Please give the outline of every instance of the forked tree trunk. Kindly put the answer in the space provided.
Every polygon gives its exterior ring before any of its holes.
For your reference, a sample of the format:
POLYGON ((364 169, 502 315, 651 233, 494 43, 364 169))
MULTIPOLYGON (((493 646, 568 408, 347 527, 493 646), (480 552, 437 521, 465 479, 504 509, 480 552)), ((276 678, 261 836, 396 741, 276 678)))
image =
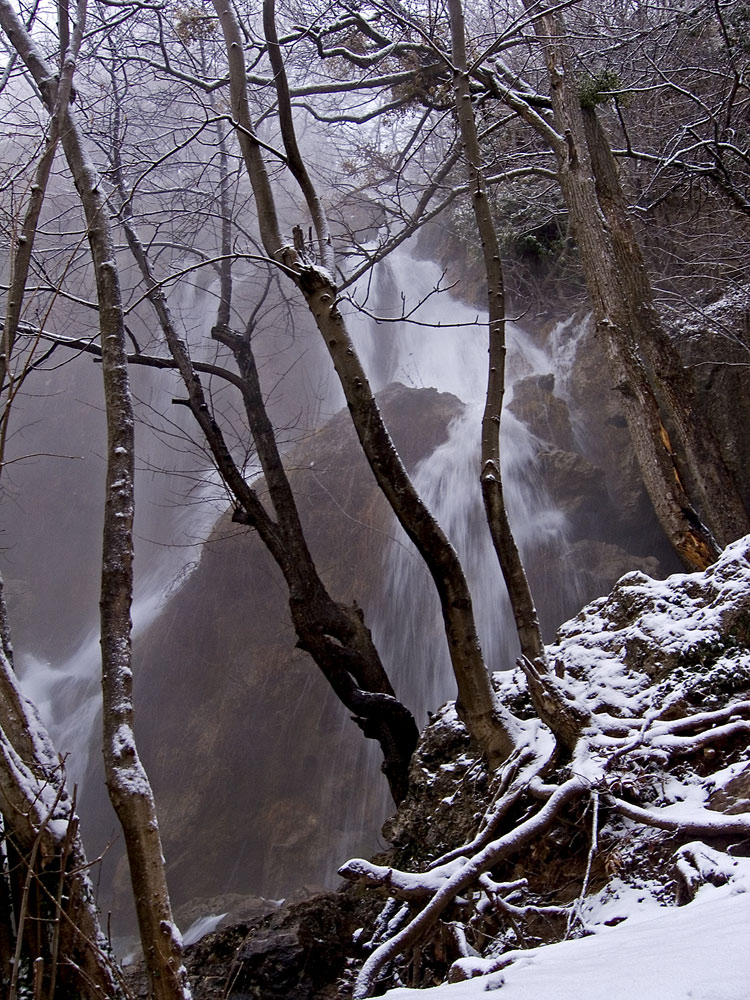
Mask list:
MULTIPOLYGON (((156 279, 146 251, 133 226, 130 204, 126 195, 119 150, 115 142, 112 155, 113 174, 122 202, 120 216, 128 245, 136 261, 146 287, 146 295, 156 313, 170 353, 187 389, 187 404, 200 427, 218 469, 236 504, 234 520, 253 526, 283 574, 289 591, 289 607, 299 646, 309 653, 366 737, 377 740, 383 753, 382 767, 395 803, 400 803, 407 793, 409 764, 418 739, 418 730, 411 712, 397 699, 360 608, 334 601, 320 577, 308 547, 295 500, 265 406, 252 345, 252 320, 243 335, 229 330, 232 283, 230 261, 222 261, 220 302, 213 336, 232 350, 240 373, 231 380, 241 395, 275 515, 271 517, 234 461, 205 394, 187 345, 177 331, 162 287, 156 279)), ((231 247, 231 228, 226 169, 227 156, 223 135, 219 134, 223 250, 227 255, 231 247)), ((115 100, 116 127, 119 121, 120 103, 115 100)))
MULTIPOLYGON (((358 438, 378 484, 408 536, 412 540, 432 575, 440 600, 450 656, 458 688, 457 707, 469 731, 493 765, 505 759, 513 749, 515 727, 511 715, 498 703, 484 662, 474 620, 471 598, 462 568, 452 546, 414 488, 384 424, 366 376, 337 305, 336 287, 330 270, 300 259, 294 248, 281 240, 274 198, 259 145, 255 137, 248 105, 242 35, 230 0, 212 0, 224 35, 229 67, 231 104, 239 141, 256 200, 261 238, 269 257, 282 266, 304 296, 327 347, 345 395, 358 438)), ((287 157, 293 162, 295 143, 291 116, 286 115, 280 120, 287 157)), ((287 104, 282 65, 275 68, 279 103, 287 104)), ((326 261, 331 255, 324 236, 322 250, 326 261)), ((314 220, 319 207, 318 202, 310 208, 314 220)))

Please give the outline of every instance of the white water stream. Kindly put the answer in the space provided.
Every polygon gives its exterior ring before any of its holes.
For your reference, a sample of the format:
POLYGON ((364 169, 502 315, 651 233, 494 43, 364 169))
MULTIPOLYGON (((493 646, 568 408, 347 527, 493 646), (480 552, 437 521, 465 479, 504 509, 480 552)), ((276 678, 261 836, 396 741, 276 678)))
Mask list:
MULTIPOLYGON (((428 261, 417 261, 400 251, 378 271, 373 290, 378 315, 400 315, 402 307, 396 276, 409 276, 403 313, 424 300, 412 319, 392 326, 357 319, 355 335, 367 369, 378 373, 377 389, 391 381, 453 393, 466 404, 462 415, 451 424, 447 440, 419 464, 413 482, 458 551, 470 585, 483 650, 490 669, 507 669, 515 660, 518 648, 509 604, 486 523, 479 484, 480 425, 487 379, 487 316, 446 294, 430 294, 443 278, 439 266, 428 261)), ((383 553, 383 597, 372 627, 375 639, 399 692, 417 714, 420 723, 455 691, 434 584, 402 532, 393 524, 394 540, 383 553)), ((517 543, 525 560, 538 559, 547 551, 559 554, 565 543, 565 518, 550 500, 534 468, 539 442, 532 433, 506 409, 502 424, 502 465, 506 500, 517 543)), ((514 381, 529 375, 555 373, 558 386, 564 388, 568 350, 562 367, 517 324, 507 323, 506 404, 512 399, 514 381)))

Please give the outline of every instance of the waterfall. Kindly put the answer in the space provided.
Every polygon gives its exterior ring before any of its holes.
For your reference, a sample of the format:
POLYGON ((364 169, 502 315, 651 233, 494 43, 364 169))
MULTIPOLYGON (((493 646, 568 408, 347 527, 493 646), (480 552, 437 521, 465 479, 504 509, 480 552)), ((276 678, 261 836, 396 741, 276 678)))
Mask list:
MULTIPOLYGON (((490 670, 503 670, 513 666, 519 650, 511 609, 486 521, 479 482, 481 420, 487 376, 487 316, 447 293, 433 294, 443 279, 440 267, 401 250, 379 265, 367 286, 352 295, 367 311, 352 310, 346 319, 375 391, 394 381, 418 388, 432 387, 455 395, 464 403, 463 412, 451 423, 445 441, 419 463, 412 476, 415 486, 456 548, 469 582, 484 655, 490 670), (411 313, 411 321, 382 323, 372 317, 395 317, 411 313), (396 276, 409 275, 405 299, 396 276)), ((382 552, 381 589, 376 603, 367 609, 367 621, 397 694, 414 713, 420 728, 441 704, 455 696, 455 684, 447 650, 439 602, 428 571, 394 518, 382 552)), ((535 460, 541 442, 506 409, 502 421, 501 444, 504 491, 514 533, 524 562, 543 568, 536 598, 549 631, 562 621, 560 591, 575 596, 576 580, 565 576, 566 521, 540 481, 535 460), (546 567, 554 560, 554 581, 546 567)), ((357 783, 358 794, 343 815, 320 802, 331 844, 327 862, 333 872, 343 857, 384 848, 375 834, 393 807, 379 771, 380 751, 370 742, 342 731, 342 741, 353 758, 341 771, 361 775, 357 783)), ((539 346, 521 326, 508 322, 506 333, 508 345, 506 403, 513 399, 513 383, 529 375, 554 373, 563 396, 579 330, 560 323, 549 337, 550 352, 539 346)), ((342 728, 352 725, 343 717, 342 728)))
MULTIPOLYGON (((487 375, 487 317, 447 293, 433 294, 442 279, 440 267, 400 251, 376 269, 369 282, 352 293, 366 311, 349 306, 347 319, 375 391, 395 381, 454 394, 464 405, 441 444, 413 470, 414 483, 456 547, 469 579, 485 658, 491 669, 506 669, 515 662, 516 642, 505 590, 485 520, 478 480, 480 422, 487 375), (413 311, 409 321, 381 322, 368 316, 393 317, 413 311)), ((300 882, 330 884, 342 858, 378 849, 378 829, 391 807, 376 745, 362 737, 332 693, 321 695, 321 679, 303 681, 291 702, 276 705, 274 685, 262 689, 268 718, 285 718, 263 746, 249 726, 246 763, 239 754, 229 781, 243 782, 243 814, 231 813, 235 803, 226 804, 229 832, 217 891, 236 891, 251 860, 259 874, 249 891, 278 896, 300 882), (297 794, 252 777, 271 769, 263 755, 290 763, 305 785, 297 794), (299 741, 302 718, 308 733, 323 732, 320 744, 334 749, 325 762, 299 741), (278 840, 286 816, 296 839, 278 840), (259 845, 258 831, 265 821, 268 848, 259 845), (253 826, 252 839, 243 833, 242 824, 253 826)), ((190 414, 182 407, 171 407, 171 397, 183 392, 174 376, 134 371, 134 384, 146 426, 139 426, 134 634, 144 633, 200 555, 201 545, 228 501, 200 453, 179 445, 175 457, 174 436, 191 432, 190 414)), ((421 723, 455 692, 433 581, 396 523, 382 537, 380 580, 364 603, 366 618, 398 694, 421 723)), ((19 643, 19 658, 26 690, 39 705, 60 751, 67 755, 68 775, 88 793, 86 776, 98 745, 100 653, 92 599, 77 648, 56 658, 19 643)), ((295 330, 273 328, 266 340, 255 342, 266 386, 272 386, 275 424, 286 428, 287 441, 303 437, 342 404, 319 333, 300 323, 295 330)), ((508 411, 501 427, 506 500, 524 559, 541 564, 555 553, 555 579, 540 603, 553 625, 559 567, 566 526, 538 479, 534 461, 540 442, 508 411)), ((213 360, 209 336, 215 305, 214 289, 186 287, 174 309, 199 357, 213 360)), ((552 356, 518 326, 508 323, 508 399, 518 378, 556 371, 562 391, 563 373, 552 356)), ((145 656, 144 667, 155 674, 145 685, 152 694, 152 718, 158 720, 160 699, 171 697, 167 685, 185 683, 179 662, 170 664, 167 683, 156 675, 162 659, 145 656)), ((221 660, 221 651, 204 648, 201 634, 184 655, 196 657, 192 677, 200 676, 202 661, 221 660)), ((173 744, 178 778, 189 781, 193 763, 188 747, 173 744)), ((99 575, 100 535, 91 533, 86 542, 90 574, 99 575)), ((104 805, 84 803, 106 841, 104 805)), ((201 829, 185 828, 194 850, 201 851, 201 829)), ((179 797, 171 802, 172 837, 180 807, 179 797)), ((208 682, 216 687, 233 681, 218 672, 208 682)), ((86 461, 102 473, 104 463, 93 454, 86 461)), ((571 332, 556 338, 569 350, 571 332)), ((202 709, 199 696, 193 694, 196 716, 202 709)), ((159 738, 149 732, 152 755, 159 738)), ((292 657, 293 638, 283 635, 292 657)), ((189 705, 192 689, 183 691, 189 705)))
MULTIPOLYGON (((17 657, 22 686, 25 693, 36 705, 50 733, 55 749, 65 758, 68 783, 84 789, 94 749, 100 745, 99 722, 101 714, 101 655, 98 626, 94 625, 72 655, 60 663, 36 657, 32 652, 20 650, 17 657)), ((173 540, 159 543, 159 559, 147 559, 142 550, 148 546, 146 540, 136 544, 136 567, 144 567, 136 576, 131 614, 133 639, 137 637, 151 625, 199 556, 201 547, 220 511, 216 499, 217 487, 209 481, 202 489, 194 507, 176 509, 173 524, 173 540)), ((146 494, 142 476, 136 476, 136 496, 146 494)))
MULTIPOLYGON (((355 336, 367 370, 377 374, 376 389, 394 380, 456 394, 464 404, 463 414, 452 423, 446 441, 420 463, 413 476, 416 487, 456 548, 465 570, 474 602, 477 625, 489 669, 506 669, 514 663, 518 649, 510 606, 485 518, 479 483, 480 426, 487 378, 487 317, 446 293, 434 294, 444 278, 438 265, 398 252, 379 268, 370 294, 379 316, 411 315, 412 322, 378 323, 361 314, 354 322, 355 336), (408 298, 402 299, 393 275, 408 274, 408 298)), ((372 625, 375 640, 400 694, 422 721, 455 691, 438 602, 429 573, 395 522, 392 541, 383 552, 383 594, 372 625)), ((535 472, 534 461, 540 443, 533 433, 507 410, 503 414, 501 445, 504 490, 512 527, 525 563, 565 547, 565 518, 553 504, 535 472)), ((564 354, 564 369, 517 324, 507 323, 506 404, 512 399, 514 381, 527 375, 556 373, 563 384, 570 364, 570 348, 564 354)), ((562 341, 559 329, 550 341, 562 341)))
MULTIPOLYGON (((131 612, 133 639, 146 630, 198 560, 202 545, 220 513, 226 508, 226 496, 213 469, 205 468, 205 460, 188 454, 184 440, 176 451, 173 444, 190 433, 190 419, 182 407, 172 407, 171 400, 180 391, 177 376, 168 372, 153 373, 150 369, 136 369, 130 373, 139 422, 136 431, 136 516, 134 528, 134 598, 131 612)), ((84 790, 93 750, 100 745, 99 722, 101 711, 101 655, 95 603, 86 608, 67 608, 81 616, 83 635, 70 655, 58 658, 41 655, 29 647, 19 646, 16 659, 23 690, 37 706, 58 752, 65 758, 68 781, 84 790)), ((177 309, 194 341, 210 328, 215 296, 186 285, 177 309)), ((102 538, 97 526, 82 525, 82 541, 77 554, 83 575, 99 580, 102 538)), ((95 447, 83 457, 87 470, 82 474, 93 492, 97 475, 104 477, 104 465, 95 447)), ((74 422, 91 419, 76 412, 75 400, 67 398, 59 405, 74 412, 65 418, 74 422)), ((76 395, 92 375, 84 369, 76 375, 76 395)), ((101 415, 92 408, 94 420, 101 415)))

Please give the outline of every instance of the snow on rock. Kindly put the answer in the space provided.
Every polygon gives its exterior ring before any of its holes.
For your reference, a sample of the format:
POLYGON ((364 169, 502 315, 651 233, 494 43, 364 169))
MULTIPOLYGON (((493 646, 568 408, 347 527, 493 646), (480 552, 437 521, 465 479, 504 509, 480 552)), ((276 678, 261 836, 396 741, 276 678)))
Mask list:
MULTIPOLYGON (((750 536, 728 547, 716 564, 703 573, 676 574, 660 582, 637 572, 625 575, 609 595, 594 602, 561 628, 548 653, 561 693, 586 708, 588 719, 567 772, 588 781, 603 805, 593 893, 582 890, 567 931, 585 937, 518 951, 517 937, 503 933, 481 950, 452 963, 452 978, 475 977, 438 988, 447 999, 464 1000, 501 988, 504 1000, 604 1000, 738 1000, 746 997, 750 962, 750 860, 739 856, 746 852, 750 797, 750 536), (690 838, 706 835, 709 845, 690 838)), ((484 776, 468 796, 460 785, 473 772, 454 711, 450 705, 433 718, 414 758, 410 795, 418 799, 400 811, 410 822, 392 822, 392 828, 415 837, 424 823, 423 845, 432 850, 430 827, 450 828, 453 804, 464 796, 463 810, 476 820, 488 788, 484 776), (447 749, 465 765, 457 770, 442 767, 447 749)), ((543 853, 515 858, 515 869, 501 871, 498 878, 525 876, 528 862, 536 880, 529 878, 529 893, 569 904, 571 899, 561 887, 554 853, 561 854, 568 878, 581 878, 570 830, 560 828, 549 860, 543 853)), ((530 749, 540 745, 522 673, 517 671, 495 676, 501 699, 530 728, 530 749)), ((398 989, 386 994, 395 1000, 416 996, 416 990, 398 989)))
POLYGON ((716 564, 703 573, 676 574, 660 582, 637 572, 624 576, 609 595, 589 604, 578 616, 561 627, 553 645, 548 648, 550 660, 564 676, 562 683, 570 696, 583 700, 592 711, 608 711, 619 717, 639 716, 650 710, 662 714, 685 698, 693 707, 712 708, 715 700, 750 688, 750 535, 728 546, 716 564))

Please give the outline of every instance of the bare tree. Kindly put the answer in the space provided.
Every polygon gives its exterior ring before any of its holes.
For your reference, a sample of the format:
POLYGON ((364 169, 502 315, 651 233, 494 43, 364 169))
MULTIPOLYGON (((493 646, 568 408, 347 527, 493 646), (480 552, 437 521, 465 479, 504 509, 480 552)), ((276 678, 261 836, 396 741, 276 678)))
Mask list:
POLYGON ((481 241, 488 292, 489 371, 486 401, 482 421, 481 486, 489 528, 509 595, 521 648, 521 664, 527 674, 530 692, 540 718, 548 725, 562 747, 572 751, 586 717, 560 696, 551 678, 536 608, 510 524, 503 493, 500 453, 500 432, 505 384, 505 331, 506 315, 504 279, 499 243, 492 214, 473 108, 467 57, 463 10, 461 0, 449 0, 456 115, 463 146, 476 225, 481 241))
POLYGON ((333 277, 334 256, 320 207, 300 167, 293 120, 289 110, 289 90, 271 26, 275 18, 272 3, 264 7, 269 54, 276 65, 274 78, 280 111, 281 134, 289 167, 303 191, 315 229, 318 263, 281 239, 276 207, 260 144, 256 137, 248 100, 242 34, 235 12, 225 0, 217 0, 214 4, 224 36, 229 70, 232 116, 256 201, 261 240, 270 259, 276 261, 301 292, 324 339, 345 395, 358 437, 381 490, 428 567, 440 597, 451 659, 458 686, 458 705, 468 729, 491 760, 499 762, 512 750, 512 721, 494 695, 482 656, 473 618, 471 599, 456 553, 415 490, 387 432, 365 374, 336 303, 337 292, 333 277))
MULTIPOLYGON (((360 609, 333 600, 321 579, 307 544, 298 510, 262 394, 253 345, 257 309, 251 314, 242 333, 234 332, 230 327, 232 282, 230 259, 222 262, 218 317, 211 336, 230 349, 239 371, 236 376, 212 366, 212 372, 228 379, 239 390, 276 518, 271 517, 235 461, 201 384, 200 374, 178 332, 163 290, 156 280, 147 253, 133 225, 131 200, 127 200, 120 151, 113 143, 113 176, 123 204, 121 215, 128 245, 137 263, 173 361, 182 378, 188 394, 187 403, 206 440, 215 463, 235 503, 233 521, 254 527, 282 572, 289 589, 289 607, 299 646, 310 654, 366 736, 377 739, 383 752, 383 768, 395 802, 401 801, 406 793, 409 761, 419 733, 411 713, 396 698, 360 609)), ((220 194, 225 247, 231 242, 231 224, 227 194, 226 151, 222 131, 217 135, 221 157, 220 194)))
MULTIPOLYGON (((497 225, 490 206, 492 188, 523 175, 559 180, 591 290, 599 326, 660 517, 687 566, 707 566, 716 556, 719 545, 747 526, 684 373, 661 326, 598 98, 587 103, 576 78, 577 54, 559 8, 530 3, 509 9, 508 24, 467 42, 460 0, 449 0, 450 33, 442 9, 413 10, 393 3, 327 12, 315 10, 315 25, 290 20, 283 31, 273 0, 264 0, 262 19, 225 0, 181 16, 179 30, 212 45, 211 61, 173 43, 168 13, 139 5, 102 8, 102 32, 127 22, 140 53, 121 66, 113 42, 95 65, 111 70, 113 118, 98 137, 108 163, 97 172, 70 103, 75 47, 62 20, 60 81, 3 0, 1 22, 48 108, 83 204, 96 278, 101 341, 87 348, 103 359, 110 433, 102 612, 108 781, 124 823, 154 995, 184 996, 185 980, 168 904, 152 799, 134 747, 129 669, 133 448, 128 363, 178 369, 189 407, 232 497, 236 520, 256 529, 284 574, 299 645, 311 654, 363 730, 380 741, 394 798, 403 798, 416 733, 412 718, 396 699, 361 613, 328 594, 310 552, 260 383, 255 334, 262 295, 238 320, 232 258, 254 263, 310 311, 340 380, 363 451, 386 498, 432 574, 440 600, 463 720, 493 769, 497 800, 463 855, 440 860, 434 882, 358 862, 344 874, 383 887, 419 910, 369 961, 357 987, 359 997, 372 991, 382 965, 432 931, 446 910, 470 888, 521 916, 488 874, 493 867, 547 832, 567 810, 603 789, 609 765, 597 758, 584 780, 565 759, 595 756, 604 744, 625 758, 649 720, 590 712, 583 698, 566 700, 566 683, 550 672, 532 600, 507 520, 500 476, 499 429, 503 402, 506 300, 497 225), (512 599, 535 719, 526 722, 509 711, 492 686, 478 641, 468 586, 455 552, 413 486, 387 432, 340 307, 340 291, 436 212, 466 194, 471 198, 488 282, 490 373, 482 431, 482 489, 493 539, 512 599), (391 191, 381 207, 388 217, 375 250, 351 228, 353 266, 339 281, 344 268, 319 180, 298 127, 305 111, 322 131, 327 125, 383 126, 390 114, 411 115, 398 134, 403 148, 380 151, 373 191, 391 191), (135 150, 126 164, 127 99, 136 62, 161 75, 149 98, 162 114, 174 89, 196 113, 173 146, 205 144, 187 181, 176 150, 135 150), (165 291, 181 272, 170 252, 215 268, 219 287, 213 340, 231 356, 233 367, 192 359, 165 291), (110 212, 116 216, 135 264, 133 300, 144 292, 169 349, 169 358, 125 349, 125 318, 110 212), (271 505, 260 502, 206 386, 211 377, 238 390, 249 433, 240 444, 246 457, 253 443, 265 475, 271 505), (293 77, 296 45, 357 68, 363 76, 309 81, 293 77), (356 109, 312 106, 314 97, 361 93, 380 95, 356 109), (229 182, 235 137, 256 208, 229 182), (498 139, 511 124, 515 134, 530 135, 521 169, 498 139), (215 230, 218 253, 212 257, 193 244, 206 219, 215 230), (168 227, 173 198, 202 210, 168 227), (140 194, 151 177, 164 204, 155 208, 140 194), (504 56, 521 52, 535 86, 504 56), (216 157, 218 183, 206 183, 207 160, 216 157), (432 176, 429 156, 439 147, 445 160, 432 176), (214 43, 217 22, 224 42, 221 53, 214 43)), ((729 720, 712 713, 694 722, 693 749, 729 720)), ((15 297, 5 314, 9 353, 22 313, 15 297)), ((679 747, 679 724, 667 723, 659 735, 679 747)), ((22 253, 11 287, 26 286, 22 253)), ((30 235, 38 228, 33 205, 24 224, 30 235)), ((717 826, 747 833, 745 821, 717 826)), ((670 822, 652 811, 643 822, 670 822)), ((360 132, 361 151, 374 148, 360 132)))
MULTIPOLYGON (((84 211, 96 284, 108 438, 106 499, 105 505, 101 593, 101 625, 104 756, 108 790, 124 832, 142 944, 153 996, 165 999, 189 996, 186 971, 182 963, 182 943, 172 918, 160 837, 152 791, 136 750, 133 726, 130 611, 132 600, 132 527, 134 512, 134 422, 126 356, 124 322, 116 259, 106 200, 98 174, 86 150, 82 134, 70 103, 76 48, 67 49, 67 25, 60 34, 63 72, 59 80, 6 0, 0 4, 0 25, 32 78, 48 111, 59 120, 60 141, 84 211)), ((85 4, 77 9, 76 33, 80 36, 85 26, 85 4)))
MULTIPOLYGON (((532 2, 508 11, 507 24, 475 40, 468 88, 486 101, 500 101, 508 108, 510 118, 488 123, 483 138, 486 145, 515 119, 534 131, 540 144, 533 156, 551 153, 598 324, 598 332, 611 363, 614 385, 620 392, 644 480, 663 528, 686 567, 701 568, 713 561, 721 547, 748 529, 748 516, 714 434, 698 400, 693 383, 663 325, 654 303, 651 285, 608 140, 597 117, 597 94, 613 84, 614 74, 593 75, 587 84, 560 9, 532 2), (549 84, 549 93, 540 92, 514 65, 511 56, 518 51, 517 64, 534 73, 539 68, 534 45, 530 43, 525 28, 533 27, 549 84)), ((429 95, 438 93, 446 71, 435 60, 446 51, 434 13, 389 4, 370 19, 384 18, 404 32, 420 55, 429 95)), ((382 31, 377 35, 362 14, 357 25, 371 65, 394 57, 382 31)), ((724 111, 731 114, 737 99, 737 63, 735 57, 724 111)), ((358 62, 352 47, 330 46, 326 53, 358 62)), ((494 183, 504 183, 515 171, 491 171, 494 183)), ((549 166, 525 167, 550 176, 549 166)), ((734 155, 729 145, 718 143, 713 148, 734 155)), ((739 192, 736 173, 730 183, 739 192)), ((709 118, 718 123, 723 116, 719 113, 709 118)), ((633 45, 646 35, 644 27, 633 45)), ((414 97, 429 103, 429 96, 414 97)))

